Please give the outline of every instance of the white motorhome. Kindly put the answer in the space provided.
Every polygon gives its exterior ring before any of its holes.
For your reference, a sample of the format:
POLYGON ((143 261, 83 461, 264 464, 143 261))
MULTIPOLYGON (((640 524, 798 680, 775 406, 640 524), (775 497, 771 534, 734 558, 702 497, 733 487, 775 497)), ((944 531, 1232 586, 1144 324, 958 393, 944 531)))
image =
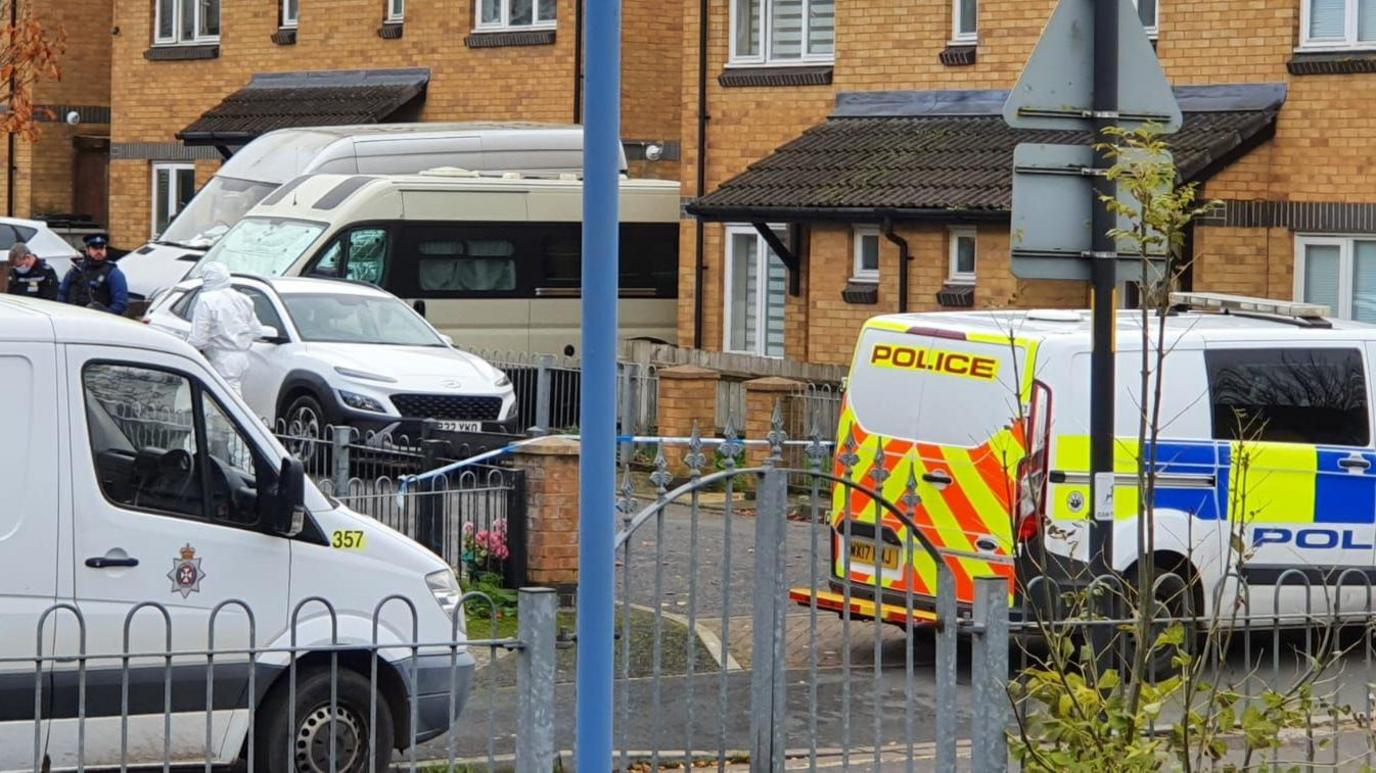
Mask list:
POLYGON ((231 764, 245 752, 252 714, 257 770, 286 771, 289 747, 297 751, 292 769, 330 769, 328 728, 338 732, 336 770, 385 768, 393 748, 436 736, 452 726, 451 685, 461 707, 475 662, 465 648, 459 586, 451 568, 414 541, 323 496, 250 410, 187 344, 142 324, 54 303, 0 295, 0 378, 15 409, 0 414, 0 483, 7 494, 0 521, 0 770, 32 770, 48 756, 52 770, 163 763, 231 764), (377 682, 372 681, 372 652, 377 652, 377 682), (33 720, 36 701, 44 706, 39 723, 33 720))
MULTIPOLYGON (((223 262, 231 272, 267 276, 321 276, 371 282, 416 306, 436 328, 464 346, 575 355, 580 336, 582 182, 573 174, 542 180, 513 173, 489 176, 466 170, 438 169, 412 176, 308 175, 296 178, 266 198, 207 253, 203 260, 223 262)), ((678 258, 679 183, 667 181, 623 178, 620 183, 620 336, 670 342, 676 341, 678 258)))
MULTIPOLYGON (((511 170, 542 174, 582 171, 582 126, 525 122, 478 122, 357 125, 282 129, 266 133, 237 151, 152 241, 121 259, 120 266, 128 279, 132 301, 144 301, 181 280, 196 260, 269 193, 299 175, 313 173, 368 174, 404 174, 442 165, 484 170, 511 170)), ((620 167, 627 168, 623 151, 620 167)))

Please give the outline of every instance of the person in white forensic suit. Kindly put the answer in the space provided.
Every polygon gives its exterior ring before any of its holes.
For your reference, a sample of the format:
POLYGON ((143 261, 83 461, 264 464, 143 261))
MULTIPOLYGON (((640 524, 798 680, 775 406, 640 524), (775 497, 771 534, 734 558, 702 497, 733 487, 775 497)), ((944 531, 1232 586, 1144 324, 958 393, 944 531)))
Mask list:
POLYGON ((202 275, 203 283, 201 291, 194 304, 191 333, 188 338, 190 345, 202 352, 210 363, 236 393, 241 393, 242 380, 250 362, 247 352, 260 333, 261 324, 256 315, 252 301, 245 295, 232 287, 228 270, 222 263, 208 263, 202 275))

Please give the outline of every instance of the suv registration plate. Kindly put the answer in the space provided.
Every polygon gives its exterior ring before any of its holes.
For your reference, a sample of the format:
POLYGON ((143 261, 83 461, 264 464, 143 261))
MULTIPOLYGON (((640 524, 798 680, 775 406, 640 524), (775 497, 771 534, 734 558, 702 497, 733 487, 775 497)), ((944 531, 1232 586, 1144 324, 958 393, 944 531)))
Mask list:
POLYGON ((454 432, 481 432, 481 422, 477 421, 461 421, 444 420, 436 422, 436 428, 441 431, 454 432))

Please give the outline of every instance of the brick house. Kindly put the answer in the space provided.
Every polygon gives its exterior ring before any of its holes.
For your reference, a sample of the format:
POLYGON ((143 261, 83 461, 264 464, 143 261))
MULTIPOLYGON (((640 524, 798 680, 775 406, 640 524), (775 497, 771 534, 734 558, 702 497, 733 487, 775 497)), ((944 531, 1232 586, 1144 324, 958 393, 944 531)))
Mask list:
POLYGON ((33 142, 7 135, 0 144, 0 157, 8 170, 0 192, 4 215, 20 217, 81 215, 101 223, 106 215, 110 109, 110 26, 113 0, 19 0, 21 9, 31 5, 46 28, 66 32, 66 49, 59 59, 62 75, 58 80, 42 79, 35 85, 34 102, 39 110, 40 134, 33 142))
MULTIPOLYGON (((526 120, 567 123, 581 120, 580 0, 199 0, 115 0, 113 71, 110 224, 114 245, 128 249, 147 241, 216 170, 226 154, 267 130, 298 125, 423 121, 526 120)), ((680 15, 661 13, 657 4, 641 0, 625 6, 623 137, 634 174, 675 179, 678 171, 680 15)))
MULTIPOLYGON (((689 214, 681 233, 679 343, 824 363, 845 363, 861 320, 888 311, 1086 305, 1083 283, 1017 280, 1009 271, 1009 200, 1012 148, 1019 141, 1068 142, 1074 138, 1008 130, 997 113, 1032 50, 1056 0, 915 0, 899 4, 869 0, 709 0, 684 7, 683 179, 689 214)), ((1184 179, 1200 181, 1205 196, 1226 202, 1217 216, 1195 227, 1187 243, 1193 289, 1328 302, 1339 316, 1376 320, 1376 113, 1376 36, 1359 17, 1357 0, 1213 0, 1191 3, 1139 0, 1138 10, 1186 113, 1185 127, 1170 139, 1184 179)))

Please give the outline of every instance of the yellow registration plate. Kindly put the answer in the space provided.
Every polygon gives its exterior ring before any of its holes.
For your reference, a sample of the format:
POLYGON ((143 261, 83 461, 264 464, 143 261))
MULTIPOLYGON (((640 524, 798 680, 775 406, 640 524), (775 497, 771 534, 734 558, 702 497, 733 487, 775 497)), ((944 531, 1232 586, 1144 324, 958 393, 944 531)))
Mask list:
MULTIPOLYGON (((851 538, 849 550, 852 561, 873 565, 876 565, 876 545, 872 542, 851 538)), ((880 562, 885 569, 897 569, 899 565, 900 548, 886 545, 878 550, 880 562)))

